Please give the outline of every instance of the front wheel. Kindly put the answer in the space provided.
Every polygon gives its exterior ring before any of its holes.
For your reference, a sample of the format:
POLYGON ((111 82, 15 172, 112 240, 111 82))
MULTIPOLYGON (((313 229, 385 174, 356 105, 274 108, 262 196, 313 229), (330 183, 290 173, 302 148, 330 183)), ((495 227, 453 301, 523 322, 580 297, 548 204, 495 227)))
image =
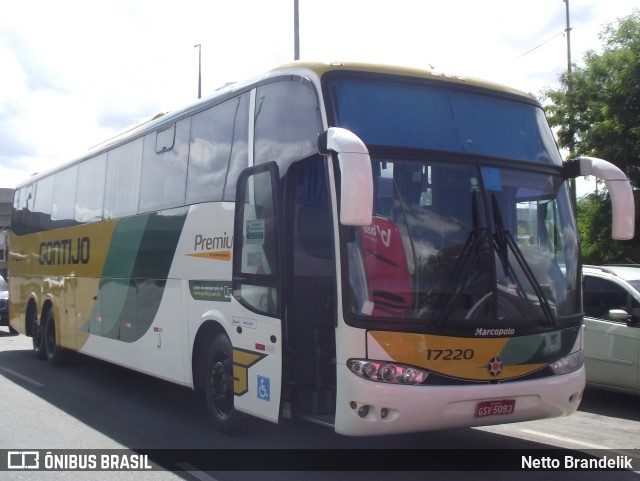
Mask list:
POLYGON ((206 357, 204 392, 209 415, 215 427, 223 433, 230 434, 236 430, 238 414, 234 406, 233 352, 231 343, 225 335, 218 335, 213 339, 206 357))

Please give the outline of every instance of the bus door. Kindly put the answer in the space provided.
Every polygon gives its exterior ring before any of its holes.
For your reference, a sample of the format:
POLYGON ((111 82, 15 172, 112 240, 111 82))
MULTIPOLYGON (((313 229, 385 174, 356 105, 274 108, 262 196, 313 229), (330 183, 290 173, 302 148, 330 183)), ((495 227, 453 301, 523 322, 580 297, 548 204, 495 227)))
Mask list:
POLYGON ((233 330, 229 337, 233 347, 234 405, 237 410, 277 423, 279 414, 282 379, 282 357, 283 343, 282 328, 281 233, 278 216, 278 167, 274 161, 246 169, 238 179, 236 194, 233 263, 233 296, 231 303, 233 330))
POLYGON ((286 182, 285 209, 287 221, 285 245, 287 260, 286 291, 285 346, 284 375, 286 382, 283 397, 288 400, 292 418, 310 418, 328 424, 334 423, 336 392, 336 269, 334 249, 334 228, 328 185, 325 159, 318 155, 296 163, 289 168, 286 182))

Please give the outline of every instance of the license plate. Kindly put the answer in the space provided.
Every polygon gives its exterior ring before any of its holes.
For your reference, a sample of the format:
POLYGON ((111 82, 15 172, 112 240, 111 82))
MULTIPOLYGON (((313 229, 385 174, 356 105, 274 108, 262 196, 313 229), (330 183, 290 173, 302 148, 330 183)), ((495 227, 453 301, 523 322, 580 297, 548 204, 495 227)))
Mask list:
POLYGON ((505 415, 513 413, 515 409, 515 399, 503 399, 501 400, 487 401, 478 403, 475 416, 477 417, 481 417, 493 415, 505 415))

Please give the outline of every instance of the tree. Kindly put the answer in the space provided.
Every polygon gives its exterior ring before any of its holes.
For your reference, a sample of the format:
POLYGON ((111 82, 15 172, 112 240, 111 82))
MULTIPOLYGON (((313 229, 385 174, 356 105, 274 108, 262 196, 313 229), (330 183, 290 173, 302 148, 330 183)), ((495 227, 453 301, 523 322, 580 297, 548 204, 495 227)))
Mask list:
MULTIPOLYGON (((577 221, 583 263, 596 265, 619 263, 640 263, 640 241, 637 235, 632 241, 611 241, 611 203, 609 197, 604 193, 591 194, 578 200, 577 207, 577 221)), ((636 196, 635 208, 637 213, 640 206, 640 197, 636 196)))
POLYGON ((561 147, 568 148, 575 140, 575 155, 589 155, 606 159, 614 163, 626 173, 634 186, 640 186, 640 11, 636 10, 629 16, 618 19, 617 24, 609 24, 599 36, 604 45, 601 55, 591 50, 584 55, 584 67, 573 67, 572 75, 565 74, 560 77, 561 88, 557 90, 547 89, 544 94, 551 103, 546 110, 550 126, 558 128, 558 141, 561 147))
MULTIPOLYGON (((563 148, 573 148, 572 154, 576 156, 586 155, 603 158, 613 163, 626 173, 633 186, 640 187, 640 11, 634 10, 631 15, 605 27, 600 36, 603 45, 601 54, 589 50, 584 57, 584 67, 573 66, 571 75, 565 74, 560 77, 561 86, 558 90, 547 89, 543 94, 550 103, 547 108, 547 117, 551 126, 557 128, 558 144, 563 148)), ((611 242, 611 205, 607 191, 580 200, 577 205, 577 213, 583 259, 585 263, 640 262, 640 241, 637 234, 632 242, 611 242)), ((640 207, 636 190, 636 213, 640 207)))

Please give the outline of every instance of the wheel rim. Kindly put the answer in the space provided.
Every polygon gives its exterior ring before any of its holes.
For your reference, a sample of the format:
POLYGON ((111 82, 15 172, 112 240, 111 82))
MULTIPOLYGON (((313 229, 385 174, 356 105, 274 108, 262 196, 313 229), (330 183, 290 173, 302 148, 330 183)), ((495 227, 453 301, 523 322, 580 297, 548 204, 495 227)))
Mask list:
POLYGON ((211 370, 210 383, 211 396, 213 407, 217 415, 221 417, 227 417, 231 412, 233 408, 233 399, 230 388, 232 380, 225 366, 225 360, 218 360, 213 366, 211 370))

